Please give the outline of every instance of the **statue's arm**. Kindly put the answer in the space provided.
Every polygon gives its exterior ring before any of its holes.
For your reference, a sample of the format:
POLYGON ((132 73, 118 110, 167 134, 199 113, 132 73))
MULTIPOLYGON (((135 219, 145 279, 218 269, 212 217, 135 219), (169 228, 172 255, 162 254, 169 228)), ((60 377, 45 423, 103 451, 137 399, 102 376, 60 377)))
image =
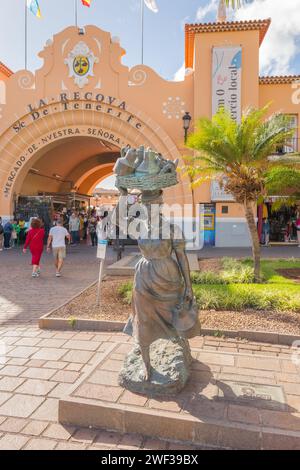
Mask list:
POLYGON ((174 247, 175 252, 178 264, 185 283, 185 297, 188 301, 193 299, 192 283, 190 273, 190 269, 188 259, 184 248, 182 247, 174 247))

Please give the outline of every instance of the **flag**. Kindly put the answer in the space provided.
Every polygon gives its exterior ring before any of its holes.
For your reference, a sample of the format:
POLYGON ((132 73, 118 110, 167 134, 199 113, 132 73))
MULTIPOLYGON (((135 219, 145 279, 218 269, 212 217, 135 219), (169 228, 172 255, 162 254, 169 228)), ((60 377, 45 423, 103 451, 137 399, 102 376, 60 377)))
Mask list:
POLYGON ((90 7, 91 5, 91 1, 93 0, 82 0, 82 4, 85 6, 90 7))
POLYGON ((38 2, 38 0, 27 0, 27 7, 36 17, 41 18, 41 11, 38 2))
POLYGON ((159 11, 156 3, 156 0, 144 0, 145 5, 153 12, 156 13, 159 11))

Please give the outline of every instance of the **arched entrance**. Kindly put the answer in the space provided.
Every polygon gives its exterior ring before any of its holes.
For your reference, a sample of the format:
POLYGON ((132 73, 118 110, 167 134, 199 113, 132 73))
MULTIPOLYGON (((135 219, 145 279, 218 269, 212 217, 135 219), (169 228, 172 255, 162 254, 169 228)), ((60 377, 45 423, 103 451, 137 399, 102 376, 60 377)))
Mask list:
POLYGON ((117 159, 120 155, 120 149, 113 145, 108 145, 100 140, 82 136, 75 138, 67 138, 54 145, 50 145, 37 155, 34 163, 23 180, 22 185, 19 190, 18 194, 23 195, 33 195, 45 192, 52 193, 64 193, 75 189, 78 193, 90 195, 91 191, 101 177, 104 178, 112 173, 112 169, 117 159))
MULTIPOLYGON (((44 61, 42 67, 34 73, 22 70, 11 75, 6 82, 6 105, 1 105, 0 136, 0 215, 6 217, 13 215, 14 201, 19 194, 35 194, 44 190, 62 192, 71 188, 88 194, 101 179, 112 171, 113 164, 123 146, 137 147, 141 145, 152 148, 168 159, 174 160, 184 155, 183 142, 182 116, 187 109, 193 116, 193 74, 189 75, 183 82, 171 82, 163 79, 153 70, 143 65, 138 65, 130 69, 121 62, 125 52, 118 41, 108 33, 90 24, 78 32, 78 28, 70 27, 56 34, 48 41, 39 55, 44 61), (74 69, 74 61, 79 50, 83 53, 89 67, 85 75, 74 69)), ((165 202, 181 204, 192 203, 192 196, 188 180, 165 192, 165 202)))
MULTIPOLYGON (((174 160, 180 157, 177 147, 159 126, 140 112, 135 114, 132 108, 128 111, 124 111, 125 119, 121 119, 109 113, 98 112, 89 109, 89 103, 82 101, 79 108, 57 112, 57 108, 63 104, 55 102, 47 107, 38 108, 35 112, 42 117, 33 121, 31 114, 21 117, 24 127, 20 132, 15 134, 11 127, 0 139, 2 166, 6 171, 1 172, 2 194, 4 211, 8 214, 12 214, 15 197, 26 192, 38 192, 39 186, 51 188, 56 191, 65 190, 67 185, 71 188, 75 187, 88 192, 97 181, 111 173, 113 164, 118 157, 120 148, 126 145, 137 147, 141 145, 153 148, 167 158, 174 160), (47 186, 43 181, 48 176, 47 186)), ((181 182, 180 187, 172 188, 166 191, 165 202, 174 203, 180 198, 180 202, 192 202, 188 183, 181 182)))

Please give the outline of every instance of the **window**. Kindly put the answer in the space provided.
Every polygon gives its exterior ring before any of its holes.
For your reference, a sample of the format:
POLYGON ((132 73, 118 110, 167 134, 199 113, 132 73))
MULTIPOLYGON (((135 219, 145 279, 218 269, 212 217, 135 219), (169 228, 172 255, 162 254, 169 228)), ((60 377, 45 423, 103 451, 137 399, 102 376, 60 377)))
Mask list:
POLYGON ((221 206, 221 213, 224 214, 228 214, 229 212, 229 207, 227 206, 221 206))
POLYGON ((285 153, 283 154, 297 152, 298 150, 298 115, 296 114, 294 115, 288 115, 291 119, 289 126, 289 128, 294 129, 294 134, 292 138, 287 140, 285 145, 279 149, 279 153, 285 153))

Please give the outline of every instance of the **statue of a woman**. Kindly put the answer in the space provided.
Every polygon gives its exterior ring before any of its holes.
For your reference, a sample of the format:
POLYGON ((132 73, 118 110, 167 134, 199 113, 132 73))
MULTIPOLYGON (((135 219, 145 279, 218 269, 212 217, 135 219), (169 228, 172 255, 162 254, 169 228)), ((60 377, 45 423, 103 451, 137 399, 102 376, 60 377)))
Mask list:
MULTIPOLYGON (((142 357, 145 371, 141 371, 141 378, 147 381, 151 379, 150 345, 158 339, 165 339, 184 344, 184 348, 189 351, 189 346, 186 339, 198 335, 200 331, 198 313, 193 294, 189 265, 185 250, 185 243, 180 230, 165 219, 160 212, 160 205, 156 205, 159 214, 153 215, 153 208, 147 223, 147 236, 139 239, 138 243, 142 256, 136 267, 134 281, 132 305, 133 313, 129 323, 134 328, 127 328, 132 331, 142 357)), ((150 212, 151 203, 147 207, 150 212)))

